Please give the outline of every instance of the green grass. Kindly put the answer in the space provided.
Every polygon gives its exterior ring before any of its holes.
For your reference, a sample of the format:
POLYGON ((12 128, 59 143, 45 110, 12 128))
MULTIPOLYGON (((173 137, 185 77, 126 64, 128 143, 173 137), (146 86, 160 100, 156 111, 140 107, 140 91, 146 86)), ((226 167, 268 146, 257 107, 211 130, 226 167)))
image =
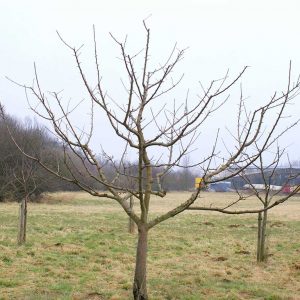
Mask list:
MULTIPOLYGON (((86 197, 79 198, 74 194, 74 201, 70 198, 46 203, 29 205, 27 243, 23 246, 16 246, 18 208, 16 204, 0 204, 0 299, 131 299, 131 291, 135 257, 136 235, 127 234, 127 217, 113 204, 107 199, 102 206, 100 201, 86 197)), ((267 264, 257 265, 255 261, 256 239, 256 218, 252 216, 231 216, 214 214, 186 212, 169 220, 150 231, 148 266, 148 287, 150 299, 270 299, 300 299, 300 221, 270 215, 269 260, 267 264)), ((157 215, 159 211, 156 205, 153 209, 157 215)))

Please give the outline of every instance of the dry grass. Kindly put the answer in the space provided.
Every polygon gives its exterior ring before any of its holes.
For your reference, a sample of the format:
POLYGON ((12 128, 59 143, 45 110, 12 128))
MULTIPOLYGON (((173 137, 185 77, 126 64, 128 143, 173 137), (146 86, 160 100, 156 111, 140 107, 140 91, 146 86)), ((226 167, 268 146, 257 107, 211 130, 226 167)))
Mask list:
MULTIPOLYGON (((120 206, 109 199, 101 200, 94 197, 83 192, 60 192, 54 193, 45 196, 42 202, 44 204, 51 204, 46 210, 60 210, 64 211, 72 209, 77 210, 76 204, 82 206, 83 211, 88 213, 92 210, 94 210, 96 205, 100 205, 100 210, 105 212, 120 211, 120 206), (72 207, 53 206, 52 204, 70 204, 72 207)), ((190 196, 190 192, 176 192, 174 193, 168 193, 166 197, 162 199, 162 198, 153 196, 151 202, 151 212, 155 214, 163 213, 179 205, 190 196)), ((300 196, 295 196, 288 201, 270 210, 270 216, 282 220, 299 220, 300 212, 300 196)), ((202 192, 201 197, 195 202, 194 206, 215 206, 224 207, 238 196, 234 193, 218 193, 202 192)), ((253 196, 239 203, 233 207, 233 210, 256 208, 262 208, 256 197, 253 196)), ((219 215, 219 212, 189 211, 188 213, 204 214, 205 215, 219 215)), ((280 196, 276 196, 273 201, 277 200, 280 196)))
MULTIPOLYGON (((44 203, 29 205, 28 243, 22 247, 16 246, 17 205, 8 203, 0 204, 0 299, 130 299, 134 263, 136 236, 127 234, 127 219, 118 206, 109 200, 102 201, 82 193, 55 193, 44 199, 44 203)), ((300 198, 295 198, 270 212, 269 264, 255 265, 256 216, 230 216, 214 213, 189 211, 160 225, 150 232, 148 280, 150 299, 300 299, 300 241, 299 234, 300 198)), ((165 199, 154 198, 151 204, 151 209, 155 215, 166 211, 175 206, 188 197, 189 193, 172 193, 165 199)), ((234 195, 218 193, 204 193, 199 201, 207 206, 213 203, 225 203, 234 195)), ((250 199, 241 204, 246 208, 253 204, 254 199, 250 199)))

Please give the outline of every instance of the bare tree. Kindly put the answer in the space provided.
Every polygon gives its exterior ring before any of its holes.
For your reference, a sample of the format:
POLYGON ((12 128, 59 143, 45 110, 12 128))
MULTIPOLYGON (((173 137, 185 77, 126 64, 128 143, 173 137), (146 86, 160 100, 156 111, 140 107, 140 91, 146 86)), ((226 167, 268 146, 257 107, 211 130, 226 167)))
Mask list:
POLYGON ((27 214, 27 205, 30 198, 36 191, 41 182, 40 178, 41 174, 38 173, 39 165, 34 161, 28 158, 21 153, 13 142, 9 137, 7 127, 13 132, 13 136, 17 139, 18 143, 24 151, 29 151, 31 154, 41 150, 43 142, 43 133, 40 128, 28 122, 26 124, 22 124, 13 118, 6 116, 6 127, 2 117, 0 120, 1 126, 1 133, 0 138, 2 146, 1 153, 1 162, 0 162, 2 178, 1 179, 1 196, 4 198, 11 198, 20 202, 19 219, 19 228, 17 241, 19 245, 25 244, 26 238, 27 214))
MULTIPOLYGON (((19 145, 23 150, 32 154, 41 153, 48 158, 48 162, 57 155, 50 154, 56 152, 57 152, 57 145, 48 137, 43 129, 38 125, 29 121, 23 122, 18 121, 17 119, 5 114, 5 118, 3 119, 0 114, 0 141, 1 145, 0 150, 0 201, 14 201, 21 200, 21 198, 24 194, 22 185, 16 182, 21 178, 21 171, 24 166, 23 160, 25 159, 24 155, 19 150, 10 138, 7 128, 9 128, 11 133, 19 145)), ((39 188, 35 191, 35 195, 39 195, 44 191, 46 186, 44 178, 45 178, 45 174, 48 175, 41 167, 36 164, 34 173, 37 187, 39 188)), ((47 186, 52 191, 59 181, 55 176, 47 176, 47 186)), ((56 160, 52 165, 56 166, 56 160)), ((27 158, 28 163, 32 164, 28 159, 27 158)))
POLYGON ((246 193, 242 190, 236 189, 240 199, 246 199, 254 195, 258 200, 264 210, 258 213, 257 253, 257 262, 265 262, 268 256, 267 249, 267 236, 268 208, 276 201, 284 202, 293 196, 298 192, 300 185, 300 174, 299 169, 293 168, 291 164, 285 167, 280 167, 283 155, 285 154, 286 149, 280 150, 279 146, 276 146, 274 157, 270 161, 270 153, 261 153, 258 160, 252 163, 251 167, 255 171, 250 173, 244 170, 237 176, 245 183, 246 193), (265 162, 269 161, 268 164, 265 162))
MULTIPOLYGON (((63 176, 59 170, 48 166, 42 157, 36 157, 28 154, 20 148, 26 156, 34 160, 51 173, 67 181, 75 184, 81 189, 99 198, 108 198, 118 202, 124 211, 137 224, 138 236, 133 291, 134 299, 148 299, 147 288, 147 270, 148 232, 160 223, 185 211, 197 200, 201 191, 200 188, 183 200, 180 205, 161 215, 153 217, 149 216, 151 197, 155 195, 163 198, 166 194, 163 184, 163 178, 174 168, 198 166, 202 168, 204 185, 212 182, 224 180, 237 175, 258 159, 274 142, 277 130, 285 109, 290 100, 296 96, 299 91, 299 80, 292 84, 290 66, 286 91, 279 95, 275 94, 264 104, 252 111, 246 111, 244 100, 241 96, 238 123, 238 132, 235 136, 235 145, 222 156, 218 149, 219 133, 211 146, 211 152, 203 156, 195 163, 187 166, 184 159, 198 142, 201 147, 200 129, 207 119, 229 99, 229 89, 235 85, 246 71, 247 66, 231 80, 228 73, 219 80, 214 80, 206 87, 201 85, 202 93, 195 101, 190 101, 189 96, 181 103, 164 101, 166 95, 176 88, 181 81, 182 75, 177 79, 173 77, 173 71, 186 53, 175 45, 166 60, 156 67, 151 67, 150 54, 150 29, 144 24, 146 39, 144 49, 137 54, 131 55, 127 52, 126 41, 122 42, 110 35, 120 50, 121 59, 126 75, 122 82, 126 95, 126 102, 116 102, 103 86, 102 72, 97 53, 97 46, 94 29, 94 50, 95 68, 97 76, 95 85, 88 80, 80 60, 81 47, 74 47, 69 44, 59 35, 60 39, 73 55, 84 86, 88 94, 91 107, 91 117, 89 130, 78 129, 71 118, 72 109, 65 106, 60 93, 56 92, 44 93, 40 83, 36 66, 34 66, 35 74, 35 85, 23 85, 29 98, 33 97, 38 101, 38 105, 32 105, 32 109, 41 117, 50 122, 55 133, 64 144, 66 150, 64 159, 67 166, 72 166, 71 152, 80 161, 83 168, 93 181, 103 185, 107 190, 103 192, 96 189, 89 183, 80 180, 80 171, 74 173, 74 168, 69 167, 70 176, 63 176), (113 162, 113 157, 102 150, 101 157, 93 150, 91 141, 95 128, 95 110, 102 111, 115 134, 124 144, 123 154, 118 163, 113 162), (104 166, 111 162, 115 168, 115 178, 108 178, 104 166), (129 167, 125 166, 126 157, 129 152, 136 157, 136 163, 129 167), (266 128, 264 123, 269 115, 273 115, 273 122, 266 128), (131 209, 130 200, 133 196, 137 205, 136 209, 131 209), (259 142, 259 149, 254 147, 259 142), (137 172, 132 172, 133 166, 137 172)), ((203 209, 230 213, 237 213, 229 210, 231 206, 225 207, 209 207, 203 209)), ((260 211, 264 211, 283 201, 276 202, 260 211)), ((255 209, 249 212, 259 212, 255 209)))
POLYGON ((20 203, 19 218, 19 228, 18 237, 17 241, 20 246, 26 242, 27 220, 27 207, 30 196, 34 193, 37 188, 35 177, 36 170, 35 161, 27 159, 24 155, 21 162, 21 167, 19 173, 14 172, 15 182, 19 187, 22 192, 22 198, 20 203))

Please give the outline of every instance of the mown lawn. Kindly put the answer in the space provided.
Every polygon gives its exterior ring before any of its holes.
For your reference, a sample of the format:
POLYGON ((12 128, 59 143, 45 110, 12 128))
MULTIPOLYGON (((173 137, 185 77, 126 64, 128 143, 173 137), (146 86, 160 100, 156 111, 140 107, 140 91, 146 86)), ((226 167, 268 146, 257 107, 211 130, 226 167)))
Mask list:
MULTIPOLYGON (((127 231, 128 220, 121 210, 109 200, 100 201, 80 193, 57 193, 44 203, 29 205, 27 241, 25 246, 16 246, 18 205, 8 203, 0 204, 0 299, 130 299, 134 266, 136 235, 130 235, 127 231)), ((162 224, 150 231, 148 267, 148 286, 150 299, 300 299, 300 198, 295 198, 280 209, 276 209, 270 216, 269 259, 267 264, 257 265, 255 261, 256 253, 256 216, 233 216, 195 212, 186 212, 162 224)), ((154 214, 158 214, 179 202, 186 194, 171 194, 162 202, 156 198, 153 203, 154 214)), ((210 193, 209 200, 220 201, 229 195, 210 193)))

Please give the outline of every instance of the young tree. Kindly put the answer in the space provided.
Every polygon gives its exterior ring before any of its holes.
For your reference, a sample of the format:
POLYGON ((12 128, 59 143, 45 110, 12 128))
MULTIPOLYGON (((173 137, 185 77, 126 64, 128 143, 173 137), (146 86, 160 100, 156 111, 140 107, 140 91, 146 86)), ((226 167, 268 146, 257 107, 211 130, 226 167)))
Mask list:
MULTIPOLYGON (((202 87, 202 95, 195 101, 191 102, 188 97, 181 103, 164 101, 166 95, 178 86, 182 77, 177 80, 173 78, 174 69, 182 59, 185 51, 177 49, 176 44, 167 59, 156 67, 151 67, 150 56, 150 29, 144 24, 146 39, 144 49, 137 54, 131 55, 127 52, 126 41, 122 42, 110 35, 120 50, 121 59, 125 72, 123 83, 126 93, 126 102, 116 102, 103 86, 102 71, 98 58, 96 40, 94 31, 95 68, 97 76, 95 85, 88 80, 80 60, 80 48, 73 47, 60 37, 61 40, 73 55, 84 86, 89 96, 92 111, 89 130, 78 129, 72 120, 70 110, 65 106, 60 94, 56 92, 44 93, 41 86, 35 65, 35 85, 21 85, 36 98, 40 105, 31 107, 37 114, 50 122, 55 133, 64 145, 65 151, 64 161, 69 168, 69 176, 62 175, 59 170, 48 166, 43 157, 29 155, 23 151, 26 156, 34 160, 51 173, 77 186, 95 197, 108 198, 118 202, 127 215, 136 223, 138 235, 133 291, 134 299, 148 299, 147 288, 147 258, 149 230, 166 220, 179 214, 189 208, 197 199, 200 193, 200 188, 183 200, 181 204, 167 212, 155 217, 150 216, 150 202, 153 195, 163 198, 166 194, 163 184, 163 179, 173 168, 188 167, 183 160, 199 140, 199 131, 207 119, 229 99, 228 92, 238 81, 246 71, 246 67, 230 81, 227 75, 220 80, 214 80, 206 88, 202 87), (97 109, 103 112, 109 124, 124 146, 123 154, 118 164, 114 164, 116 172, 114 178, 109 178, 105 171, 105 165, 113 161, 112 156, 102 151, 101 157, 93 150, 91 141, 95 128, 95 113, 97 109), (91 183, 81 180, 80 173, 71 168, 74 156, 80 161, 82 167, 92 180, 106 188, 105 192, 95 189, 91 183), (124 167, 127 153, 136 158, 137 163, 129 168, 124 167), (132 209, 129 204, 132 196, 136 201, 138 209, 132 209), (136 173, 132 171, 132 167, 136 169, 136 173)), ((286 106, 299 90, 299 80, 295 84, 291 84, 291 68, 290 66, 286 91, 278 96, 276 94, 264 104, 251 112, 246 112, 243 98, 240 99, 240 114, 238 122, 238 131, 234 147, 225 155, 221 156, 218 147, 218 136, 211 146, 211 152, 192 165, 202 167, 204 184, 229 178, 238 174, 259 158, 261 154, 270 147, 286 106), (272 113, 274 122, 268 125, 267 131, 264 123, 272 113), (259 141, 260 145, 259 150, 252 147, 259 141), (227 174, 234 167, 235 171, 227 174), (246 118, 242 119, 244 111, 246 118)), ((226 212, 227 208, 209 208, 209 210, 221 210, 226 212)))
POLYGON ((42 180, 41 168, 36 162, 28 158, 21 153, 13 141, 9 138, 8 129, 10 130, 20 146, 22 150, 33 155, 44 148, 45 136, 44 131, 34 123, 34 125, 30 122, 22 123, 13 118, 7 116, 5 117, 6 125, 2 117, 0 120, 0 139, 2 147, 1 148, 1 183, 2 187, 0 196, 4 199, 18 201, 20 202, 19 219, 19 228, 17 241, 19 245, 25 244, 26 238, 27 216, 27 205, 30 198, 36 193, 40 193, 42 180))
POLYGON ((19 214, 19 228, 18 237, 17 241, 20 246, 26 242, 27 220, 27 207, 30 196, 34 193, 37 188, 36 181, 36 165, 35 161, 29 159, 24 156, 20 163, 18 173, 13 172, 14 174, 15 182, 16 186, 21 194, 21 198, 19 214))
POLYGON ((293 168, 291 164, 286 167, 280 167, 280 163, 284 154, 286 149, 280 150, 278 145, 273 158, 270 161, 270 154, 262 153, 257 161, 252 163, 252 166, 255 173, 248 173, 247 170, 243 170, 238 176, 246 186, 247 192, 245 193, 241 190, 236 189, 240 199, 245 199, 254 195, 262 206, 263 210, 258 213, 257 253, 257 262, 266 262, 268 257, 267 248, 267 232, 268 210, 272 208, 272 204, 275 201, 284 202, 296 194, 300 187, 300 172, 298 168, 293 168))

